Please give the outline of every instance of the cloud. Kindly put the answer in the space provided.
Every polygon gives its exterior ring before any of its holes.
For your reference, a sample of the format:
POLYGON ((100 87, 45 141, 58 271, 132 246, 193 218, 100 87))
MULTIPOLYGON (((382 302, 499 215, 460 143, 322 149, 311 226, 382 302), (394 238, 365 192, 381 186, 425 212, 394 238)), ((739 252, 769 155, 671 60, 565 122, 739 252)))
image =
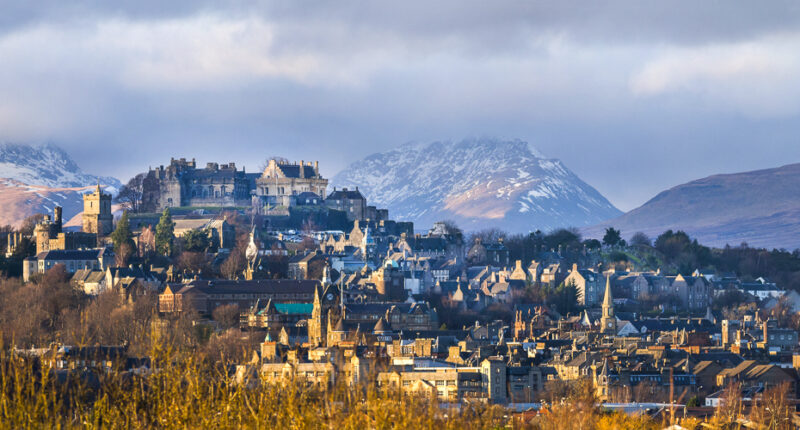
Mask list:
POLYGON ((3 3, 0 29, 0 140, 24 142, 55 141, 77 156, 86 171, 124 178, 176 155, 256 167, 267 154, 300 159, 321 159, 323 172, 329 176, 359 157, 414 141, 459 140, 468 135, 526 139, 548 156, 557 157, 619 206, 627 209, 665 187, 714 172, 768 166, 800 155, 796 146, 798 102, 798 43, 800 8, 795 2, 770 2, 767 6, 735 1, 643 2, 639 1, 569 2, 456 1, 379 3, 343 0, 336 2, 254 1, 56 1, 3 3))
POLYGON ((800 112, 800 82, 797 78, 800 74, 800 32, 774 36, 752 41, 730 44, 721 44, 665 49, 635 72, 630 81, 630 89, 637 96, 652 97, 683 93, 700 97, 710 108, 717 110, 735 110, 745 114, 758 116, 793 115, 800 112))

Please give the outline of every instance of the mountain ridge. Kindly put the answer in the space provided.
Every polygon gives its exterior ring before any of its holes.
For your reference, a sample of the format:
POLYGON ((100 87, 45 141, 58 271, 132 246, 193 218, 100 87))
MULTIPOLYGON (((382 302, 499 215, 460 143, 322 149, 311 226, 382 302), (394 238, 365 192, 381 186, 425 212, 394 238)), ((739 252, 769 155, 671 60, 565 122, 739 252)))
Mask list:
POLYGON ((393 219, 416 221, 421 227, 443 219, 452 219, 468 230, 496 227, 518 232, 588 225, 621 214, 607 199, 564 166, 560 160, 545 157, 530 144, 520 140, 505 140, 482 138, 409 145, 387 151, 371 154, 352 164, 331 179, 331 184, 336 187, 359 188, 371 205, 388 208, 393 219))
POLYGON ((705 244, 715 246, 738 245, 745 241, 752 246, 794 249, 800 247, 800 162, 779 167, 734 173, 717 174, 678 185, 661 192, 640 206, 618 217, 584 229, 584 234, 593 237, 600 237, 604 228, 610 226, 621 229, 626 237, 637 231, 642 231, 653 237, 668 229, 683 230, 705 244))
POLYGON ((19 226, 26 217, 38 213, 51 213, 56 204, 64 208, 64 219, 68 220, 81 212, 83 207, 82 195, 98 185, 102 185, 106 192, 116 194, 122 184, 116 178, 98 176, 84 173, 67 152, 54 144, 48 143, 37 146, 13 143, 1 143, 0 148, 0 205, 3 209, 0 213, 0 224, 19 226))

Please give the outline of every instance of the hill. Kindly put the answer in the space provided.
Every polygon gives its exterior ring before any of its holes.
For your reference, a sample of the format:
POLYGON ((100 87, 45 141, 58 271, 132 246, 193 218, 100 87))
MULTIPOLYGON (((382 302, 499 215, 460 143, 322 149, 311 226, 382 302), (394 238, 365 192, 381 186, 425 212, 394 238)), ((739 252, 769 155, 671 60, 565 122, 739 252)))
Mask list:
POLYGON ((611 226, 621 229, 625 238, 640 230, 653 237, 668 229, 685 231, 705 245, 722 247, 726 244, 736 245, 747 242, 750 246, 793 249, 800 248, 800 163, 774 168, 740 173, 715 175, 683 184, 662 192, 641 206, 619 217, 585 229, 583 234, 589 237, 601 237, 604 227, 611 226))
POLYGON ((401 148, 386 152, 374 154, 352 164, 333 178, 330 184, 337 187, 359 188, 371 205, 388 208, 393 219, 414 221, 420 230, 426 228, 436 221, 450 218, 467 231, 496 227, 513 232, 544 231, 559 227, 587 226, 618 215, 622 213, 596 190, 584 182, 559 160, 547 158, 523 141, 507 141, 492 139, 471 139, 458 142, 438 142, 401 148))

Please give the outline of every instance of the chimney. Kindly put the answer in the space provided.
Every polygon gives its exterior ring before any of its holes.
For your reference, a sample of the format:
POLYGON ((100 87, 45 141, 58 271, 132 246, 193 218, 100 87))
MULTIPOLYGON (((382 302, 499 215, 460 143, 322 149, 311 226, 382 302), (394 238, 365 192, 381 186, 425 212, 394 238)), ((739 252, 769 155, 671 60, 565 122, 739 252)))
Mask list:
POLYGON ((62 223, 62 212, 63 208, 60 206, 55 206, 54 211, 54 222, 60 226, 62 223))
POLYGON ((304 160, 301 160, 300 163, 299 172, 299 176, 300 178, 304 178, 305 177, 304 172, 305 168, 304 170, 305 163, 304 165, 304 160))
POLYGON ((578 270, 578 266, 577 263, 573 263, 572 270, 574 272, 578 270))

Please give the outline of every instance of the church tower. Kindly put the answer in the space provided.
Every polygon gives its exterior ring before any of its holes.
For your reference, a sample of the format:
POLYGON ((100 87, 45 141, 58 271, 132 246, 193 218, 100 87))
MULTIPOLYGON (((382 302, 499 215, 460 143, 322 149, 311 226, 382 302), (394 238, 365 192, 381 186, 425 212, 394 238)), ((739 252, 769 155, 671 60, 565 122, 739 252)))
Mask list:
POLYGON ((113 231, 113 217, 111 211, 111 203, 112 195, 103 193, 99 184, 92 194, 84 194, 83 198, 84 204, 84 208, 82 216, 82 231, 88 233, 94 233, 100 236, 107 236, 113 231))
POLYGON ((607 276, 604 299, 602 305, 601 330, 603 333, 615 335, 617 332, 617 324, 615 314, 614 316, 613 300, 610 283, 610 276, 607 276))

